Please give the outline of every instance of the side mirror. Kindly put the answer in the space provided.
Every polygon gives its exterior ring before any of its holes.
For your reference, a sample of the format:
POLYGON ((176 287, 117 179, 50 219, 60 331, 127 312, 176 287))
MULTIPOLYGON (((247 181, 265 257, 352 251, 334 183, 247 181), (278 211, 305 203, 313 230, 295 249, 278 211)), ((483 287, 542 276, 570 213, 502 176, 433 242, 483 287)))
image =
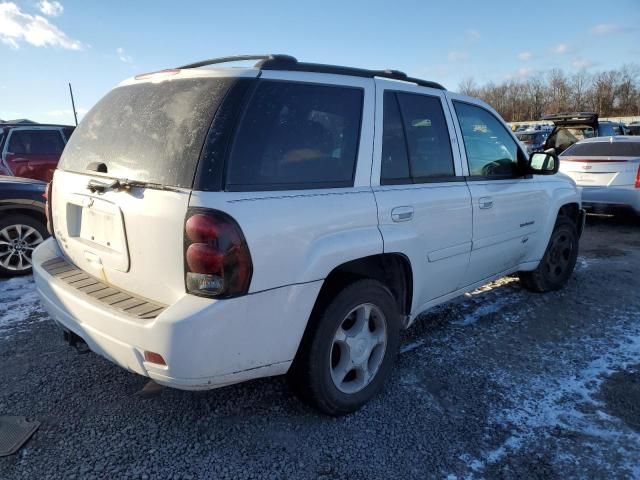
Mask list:
POLYGON ((535 152, 530 155, 528 163, 528 173, 540 175, 552 175, 557 173, 559 168, 559 159, 554 149, 550 149, 543 152, 535 152))

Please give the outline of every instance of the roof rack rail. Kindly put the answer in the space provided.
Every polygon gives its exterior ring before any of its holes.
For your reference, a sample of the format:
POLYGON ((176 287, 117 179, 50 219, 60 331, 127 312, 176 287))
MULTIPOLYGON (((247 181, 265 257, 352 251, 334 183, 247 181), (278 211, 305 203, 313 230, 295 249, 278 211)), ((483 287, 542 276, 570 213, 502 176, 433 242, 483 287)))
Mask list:
POLYGON ((274 61, 291 62, 296 63, 298 60, 293 57, 288 55, 272 54, 265 54, 263 55, 239 55, 216 58, 197 62, 178 67, 178 69, 184 69, 197 68, 210 65, 240 61, 261 60, 255 65, 257 66, 264 61, 274 61))
POLYGON ((406 73, 396 70, 373 70, 327 64, 323 64, 300 62, 293 56, 281 54, 266 54, 264 55, 240 55, 216 58, 193 63, 179 67, 179 69, 197 68, 210 65, 240 61, 255 60, 259 61, 253 66, 262 70, 281 70, 311 72, 354 76, 371 78, 375 77, 379 77, 409 82, 425 87, 446 90, 442 85, 436 82, 410 77, 406 73))

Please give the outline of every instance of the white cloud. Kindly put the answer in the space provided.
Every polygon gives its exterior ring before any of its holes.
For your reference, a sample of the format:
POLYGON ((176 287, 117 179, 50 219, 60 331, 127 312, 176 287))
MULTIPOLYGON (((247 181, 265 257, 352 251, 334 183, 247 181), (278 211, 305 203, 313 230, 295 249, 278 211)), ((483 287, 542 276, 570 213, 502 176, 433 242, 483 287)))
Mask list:
POLYGON ((467 41, 472 42, 476 42, 480 40, 481 39, 481 35, 479 31, 474 29, 470 29, 465 32, 465 37, 467 41))
POLYGON ((526 51, 518 54, 518 59, 522 60, 523 61, 528 61, 532 59, 533 58, 533 54, 530 52, 526 51))
POLYGON ((448 54, 448 60, 451 62, 459 62, 466 61, 469 59, 469 55, 467 52, 459 51, 450 51, 448 54))
POLYGON ((505 75, 505 80, 518 80, 525 79, 537 73, 535 69, 527 67, 521 67, 516 72, 505 75))
POLYGON ((603 35, 620 32, 622 29, 618 25, 612 24, 598 24, 591 29, 591 33, 598 35, 603 35))
POLYGON ((45 15, 50 16, 58 16, 63 13, 64 7, 57 1, 53 1, 43 0, 38 3, 38 7, 41 12, 45 15))
POLYGON ((569 46, 563 42, 552 47, 551 51, 556 54, 561 55, 565 54, 569 52, 569 46))
POLYGON ((523 68, 518 69, 517 73, 517 77, 521 78, 525 78, 531 76, 534 72, 534 70, 530 68, 523 67, 523 68))
POLYGON ((116 49, 116 53, 117 53, 120 60, 125 63, 130 63, 134 62, 132 56, 128 55, 122 47, 120 47, 116 49))
POLYGON ((13 2, 0 3, 0 42, 8 45, 15 49, 19 48, 21 43, 24 42, 37 47, 55 46, 71 50, 81 50, 85 47, 81 42, 72 39, 42 16, 26 14, 13 2))
POLYGON ((594 65, 592 61, 580 58, 575 58, 571 63, 572 67, 579 69, 586 68, 588 68, 594 65))

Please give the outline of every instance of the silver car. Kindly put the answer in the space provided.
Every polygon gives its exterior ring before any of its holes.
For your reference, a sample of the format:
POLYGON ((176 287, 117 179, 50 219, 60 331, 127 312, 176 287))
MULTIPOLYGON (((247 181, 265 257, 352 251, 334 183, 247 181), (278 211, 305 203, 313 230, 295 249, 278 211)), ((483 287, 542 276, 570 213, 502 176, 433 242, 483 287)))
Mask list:
POLYGON ((613 136, 590 138, 580 141, 565 150, 560 157, 560 171, 570 176, 582 190, 582 200, 585 208, 599 209, 615 207, 623 207, 632 209, 640 216, 640 136, 613 136))

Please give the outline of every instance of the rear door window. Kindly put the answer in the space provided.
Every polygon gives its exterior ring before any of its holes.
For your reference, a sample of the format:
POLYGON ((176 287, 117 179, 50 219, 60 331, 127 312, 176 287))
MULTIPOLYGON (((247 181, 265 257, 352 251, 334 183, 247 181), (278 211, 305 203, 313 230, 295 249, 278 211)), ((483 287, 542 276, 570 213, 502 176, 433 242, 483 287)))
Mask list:
POLYGON ((403 118, 411 169, 411 175, 415 184, 424 181, 433 181, 438 178, 455 176, 453 157, 450 138, 446 121, 442 107, 441 101, 438 97, 400 92, 397 94, 403 118))
POLYGON ((258 85, 241 119, 228 162, 226 189, 234 191, 332 188, 352 186, 357 156, 364 91, 359 88, 282 81, 262 80, 258 85))
POLYGON ((405 135, 402 118, 397 100, 396 93, 389 91, 385 91, 384 95, 383 116, 383 134, 381 168, 381 184, 385 185, 392 184, 405 184, 412 183, 409 167, 409 161, 407 152, 405 135))
POLYGON ((64 148, 64 142, 59 130, 49 130, 35 129, 33 130, 16 130, 12 132, 9 140, 9 144, 7 148, 8 152, 20 155, 60 155, 64 148))
POLYGON ((386 91, 384 95, 383 118, 383 137, 381 171, 381 184, 423 183, 444 180, 455 176, 453 157, 448 129, 440 99, 432 96, 402 92, 386 91))

